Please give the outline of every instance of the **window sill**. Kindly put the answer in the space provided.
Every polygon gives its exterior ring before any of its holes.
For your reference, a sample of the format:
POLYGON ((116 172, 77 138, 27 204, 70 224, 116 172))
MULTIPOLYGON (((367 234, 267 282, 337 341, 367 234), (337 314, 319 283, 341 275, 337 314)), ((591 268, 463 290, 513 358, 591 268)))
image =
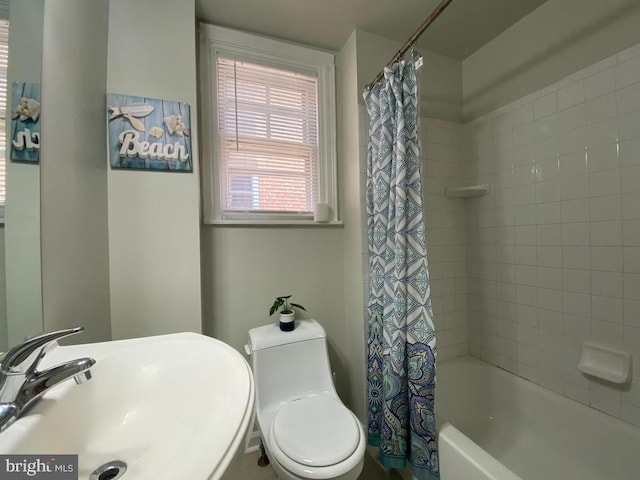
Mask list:
POLYGON ((270 221, 264 220, 215 220, 213 221, 207 221, 202 224, 206 226, 219 227, 292 227, 343 227, 343 221, 317 222, 310 220, 274 220, 270 221))

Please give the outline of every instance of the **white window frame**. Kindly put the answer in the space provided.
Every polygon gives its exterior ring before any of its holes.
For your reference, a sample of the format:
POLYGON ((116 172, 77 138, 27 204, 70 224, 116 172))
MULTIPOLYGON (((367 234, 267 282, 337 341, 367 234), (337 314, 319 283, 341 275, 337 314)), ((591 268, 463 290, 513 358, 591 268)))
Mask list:
POLYGON ((201 131, 202 147, 202 175, 203 223, 208 224, 231 225, 235 224, 332 225, 339 224, 338 207, 336 149, 335 70, 333 54, 249 33, 201 23, 200 28, 200 93, 203 124, 201 131), (226 213, 222 211, 220 197, 219 155, 217 98, 216 59, 218 53, 225 54, 261 64, 294 71, 307 72, 316 75, 318 79, 318 160, 319 170, 318 203, 329 204, 330 220, 319 223, 314 222, 313 214, 254 212, 226 213))

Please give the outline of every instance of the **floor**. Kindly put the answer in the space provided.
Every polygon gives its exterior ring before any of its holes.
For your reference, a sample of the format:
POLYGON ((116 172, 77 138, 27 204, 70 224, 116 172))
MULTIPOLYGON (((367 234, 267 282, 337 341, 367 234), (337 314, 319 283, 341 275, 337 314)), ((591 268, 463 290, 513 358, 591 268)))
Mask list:
MULTIPOLYGON (((275 480, 278 479, 270 466, 260 467, 256 464, 261 452, 255 452, 244 456, 236 461, 225 473, 222 480, 275 480)), ((374 462, 369 455, 366 455, 364 468, 358 480, 387 480, 387 476, 374 462)))

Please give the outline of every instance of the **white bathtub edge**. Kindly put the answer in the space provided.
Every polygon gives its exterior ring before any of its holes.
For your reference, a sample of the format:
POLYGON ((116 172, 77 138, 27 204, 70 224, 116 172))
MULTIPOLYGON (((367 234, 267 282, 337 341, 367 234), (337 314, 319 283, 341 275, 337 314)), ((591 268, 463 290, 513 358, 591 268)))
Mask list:
POLYGON ((440 429, 438 437, 439 460, 441 480, 523 480, 484 450, 455 427, 449 423, 445 423, 440 429))

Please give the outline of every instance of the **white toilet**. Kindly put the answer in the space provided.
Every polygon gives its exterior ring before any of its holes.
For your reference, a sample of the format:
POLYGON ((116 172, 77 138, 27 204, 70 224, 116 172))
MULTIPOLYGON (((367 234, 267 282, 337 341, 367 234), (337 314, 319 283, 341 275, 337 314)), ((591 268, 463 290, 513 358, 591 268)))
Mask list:
POLYGON ((327 351, 325 329, 316 320, 301 320, 296 322, 296 330, 283 333, 276 324, 256 328, 249 330, 249 343, 256 390, 256 415, 264 445, 274 470, 280 480, 332 479, 345 480, 356 480, 362 470, 366 443, 366 438, 362 426, 355 415, 341 402, 334 387, 327 351))

